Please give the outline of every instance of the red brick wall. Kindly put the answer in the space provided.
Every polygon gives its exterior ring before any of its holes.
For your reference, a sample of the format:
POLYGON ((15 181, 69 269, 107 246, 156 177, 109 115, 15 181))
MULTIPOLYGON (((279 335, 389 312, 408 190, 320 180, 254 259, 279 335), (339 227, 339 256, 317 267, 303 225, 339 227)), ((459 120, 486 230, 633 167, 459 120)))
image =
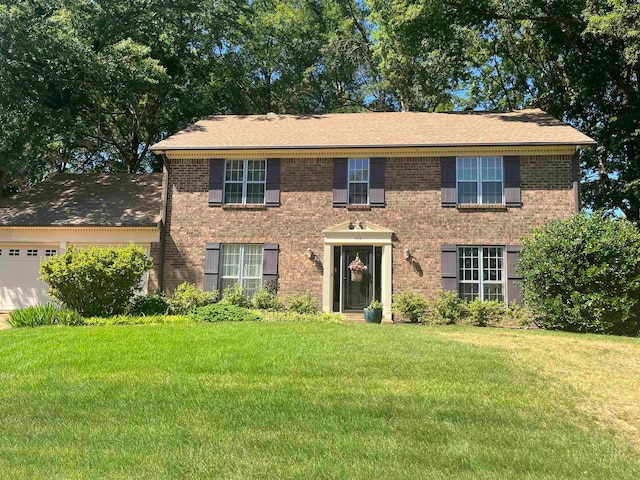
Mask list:
POLYGON ((164 286, 170 293, 180 282, 187 281, 203 286, 205 243, 209 241, 225 243, 280 243, 279 267, 281 292, 285 295, 309 290, 321 300, 322 290, 322 265, 307 260, 306 249, 310 248, 323 261, 323 230, 336 224, 357 218, 394 230, 393 291, 413 290, 431 297, 441 288, 440 267, 440 248, 442 244, 519 244, 520 238, 534 227, 554 219, 568 217, 574 210, 570 156, 521 157, 522 208, 511 208, 505 211, 471 211, 440 207, 440 164, 438 158, 389 158, 386 164, 386 207, 362 211, 332 208, 332 188, 333 164, 331 159, 283 159, 281 169, 281 207, 258 210, 235 210, 208 206, 208 160, 172 160, 169 177, 168 214, 164 272, 164 286), (422 276, 404 259, 403 248, 408 248, 422 269, 422 276))

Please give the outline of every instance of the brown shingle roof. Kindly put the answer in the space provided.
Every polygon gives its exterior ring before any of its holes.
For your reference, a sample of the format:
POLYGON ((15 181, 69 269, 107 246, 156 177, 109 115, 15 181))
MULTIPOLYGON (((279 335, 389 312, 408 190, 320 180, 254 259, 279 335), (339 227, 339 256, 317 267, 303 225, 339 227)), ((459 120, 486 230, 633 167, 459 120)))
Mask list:
POLYGON ((131 175, 127 174, 58 174, 24 193, 0 200, 0 226, 153 226, 161 220, 162 200, 162 174, 131 175))
POLYGON ((438 113, 398 112, 378 112, 300 116, 292 115, 214 116, 204 119, 156 144, 151 149, 155 151, 189 149, 239 149, 373 147, 429 146, 536 145, 591 145, 596 143, 587 136, 538 109, 504 112, 479 112, 473 111, 438 113))

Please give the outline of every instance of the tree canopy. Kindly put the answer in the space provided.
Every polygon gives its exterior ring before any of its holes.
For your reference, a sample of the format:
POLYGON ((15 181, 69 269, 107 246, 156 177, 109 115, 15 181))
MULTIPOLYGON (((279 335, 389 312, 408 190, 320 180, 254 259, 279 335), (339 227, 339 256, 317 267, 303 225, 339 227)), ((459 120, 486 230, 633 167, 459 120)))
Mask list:
POLYGON ((640 5, 634 0, 228 0, 7 0, 0 2, 0 172, 7 186, 28 185, 58 170, 148 171, 159 168, 159 161, 147 151, 151 144, 208 114, 315 113, 372 110, 418 110, 542 108, 598 140, 598 147, 582 153, 585 198, 589 206, 622 212, 631 220, 640 223, 640 5))

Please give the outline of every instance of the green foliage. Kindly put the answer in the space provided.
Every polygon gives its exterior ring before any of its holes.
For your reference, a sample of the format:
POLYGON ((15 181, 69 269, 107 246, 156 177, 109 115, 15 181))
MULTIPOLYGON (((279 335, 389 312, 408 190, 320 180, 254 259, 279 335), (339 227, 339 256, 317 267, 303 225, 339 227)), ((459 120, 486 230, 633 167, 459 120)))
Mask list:
POLYGON ((166 314, 170 308, 169 301, 162 292, 156 292, 145 295, 138 295, 134 296, 127 310, 128 314, 136 316, 153 315, 159 315, 166 314))
POLYGON ((95 326, 126 325, 150 325, 173 324, 192 322, 191 318, 187 316, 169 315, 145 315, 141 316, 127 315, 115 315, 117 316, 105 317, 90 317, 82 320, 82 325, 95 326))
POLYGON ((454 324, 458 323, 468 315, 467 304, 455 291, 439 291, 433 304, 433 311, 438 322, 449 324, 454 324))
POLYGON ((290 311, 261 311, 260 315, 263 321, 272 322, 308 322, 331 323, 341 323, 345 321, 344 315, 337 313, 320 312, 312 313, 298 313, 290 311))
POLYGON ((368 306, 366 308, 374 310, 383 309, 383 304, 379 301, 375 299, 372 299, 372 300, 368 306))
POLYGON ((148 259, 144 250, 133 245, 122 248, 104 248, 92 247, 84 249, 69 247, 63 254, 51 257, 40 266, 41 279, 49 285, 49 295, 84 316, 109 315, 123 313, 127 308, 139 285, 142 274, 152 267, 152 261, 148 259))
POLYGON ((262 288, 255 292, 251 300, 253 308, 261 310, 279 311, 285 309, 284 305, 282 301, 272 289, 262 288))
POLYGON ((486 327, 500 322, 506 313, 506 308, 504 304, 500 302, 492 300, 481 300, 478 296, 472 301, 465 304, 467 314, 466 317, 467 321, 472 325, 480 327, 486 327))
POLYGON ((287 297, 286 302, 287 310, 300 314, 316 314, 319 310, 317 304, 316 298, 309 292, 303 294, 297 294, 291 295, 287 297))
POLYGON ((234 284, 233 286, 229 286, 225 288, 221 301, 221 303, 232 305, 244 308, 251 308, 251 300, 243 288, 243 287, 238 284, 234 284))
POLYGON ((231 304, 219 302, 219 303, 197 308, 190 312, 189 317, 193 320, 199 322, 212 322, 235 321, 257 321, 261 320, 260 315, 245 308, 231 304))
POLYGON ((27 307, 10 312, 8 319, 8 323, 14 327, 32 327, 52 325, 79 325, 83 323, 82 317, 75 311, 61 308, 51 303, 43 305, 27 307))
POLYGON ((514 321, 518 326, 525 327, 530 326, 535 323, 535 318, 533 313, 530 308, 524 305, 513 303, 507 308, 505 315, 514 321))
POLYGON ((184 282, 177 287, 169 301, 170 310, 173 314, 182 315, 186 314, 195 308, 204 306, 216 303, 218 300, 218 293, 216 290, 208 292, 205 292, 201 290, 195 285, 184 282))
POLYGON ((393 294, 393 300, 392 311, 397 314, 413 323, 427 322, 429 314, 430 305, 427 299, 421 295, 413 292, 406 291, 399 294, 393 294))
POLYGON ((536 323, 543 328, 582 332, 634 335, 640 334, 640 231, 629 221, 604 217, 596 211, 593 215, 577 214, 568 220, 556 221, 534 230, 522 243, 519 268, 523 279, 522 291, 526 304, 536 316, 536 323))

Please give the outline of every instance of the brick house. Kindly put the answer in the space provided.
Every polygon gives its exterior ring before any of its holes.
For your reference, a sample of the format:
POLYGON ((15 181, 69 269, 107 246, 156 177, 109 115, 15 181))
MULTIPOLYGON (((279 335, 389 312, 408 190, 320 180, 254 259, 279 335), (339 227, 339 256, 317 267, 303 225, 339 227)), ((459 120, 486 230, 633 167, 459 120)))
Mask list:
POLYGON ((391 294, 411 289, 432 298, 441 288, 458 291, 463 297, 519 301, 517 262, 520 241, 532 228, 554 219, 566 218, 579 209, 577 151, 596 142, 538 109, 507 112, 395 113, 364 113, 305 116, 279 115, 209 117, 151 147, 165 162, 165 212, 160 244, 151 252, 158 260, 159 287, 169 292, 186 280, 209 290, 239 283, 250 292, 277 278, 281 295, 311 291, 325 311, 360 311, 374 298, 383 301, 385 317, 390 317, 391 294), (361 279, 349 270, 349 264, 358 258, 368 267, 361 279))

